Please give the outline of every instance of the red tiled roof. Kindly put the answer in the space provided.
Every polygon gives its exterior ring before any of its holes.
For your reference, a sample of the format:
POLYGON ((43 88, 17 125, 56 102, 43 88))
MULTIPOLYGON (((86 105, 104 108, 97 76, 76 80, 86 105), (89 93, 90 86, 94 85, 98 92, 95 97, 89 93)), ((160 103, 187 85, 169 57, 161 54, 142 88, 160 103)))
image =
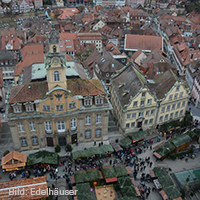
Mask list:
POLYGON ((106 179, 106 183, 117 182, 118 180, 118 178, 116 177, 111 177, 113 178, 108 178, 106 179))
POLYGON ((61 52, 72 51, 76 50, 75 49, 75 44, 74 44, 77 37, 77 34, 76 33, 72 33, 64 32, 65 33, 60 33, 60 48, 61 52))
POLYGON ((61 9, 62 13, 62 14, 57 17, 60 19, 67 19, 73 16, 74 15, 79 13, 78 9, 74 8, 63 8, 65 9, 61 9))
POLYGON ((102 35, 99 33, 78 33, 78 39, 81 40, 95 40, 93 39, 98 40, 102 40, 102 35))
POLYGON ((115 46, 116 45, 111 42, 109 42, 106 46, 106 48, 105 46, 106 51, 110 51, 113 55, 121 55, 121 53, 117 47, 115 46))
POLYGON ((163 41, 162 43, 162 37, 156 36, 139 35, 127 34, 125 37, 125 49, 129 49, 146 50, 151 50, 151 51, 155 49, 162 50, 163 41))
POLYGON ((47 82, 34 82, 36 83, 31 83, 23 85, 15 86, 14 85, 11 89, 10 98, 10 104, 15 103, 31 102, 36 100, 39 99, 43 99, 45 97, 47 90, 48 92, 48 87, 47 82))

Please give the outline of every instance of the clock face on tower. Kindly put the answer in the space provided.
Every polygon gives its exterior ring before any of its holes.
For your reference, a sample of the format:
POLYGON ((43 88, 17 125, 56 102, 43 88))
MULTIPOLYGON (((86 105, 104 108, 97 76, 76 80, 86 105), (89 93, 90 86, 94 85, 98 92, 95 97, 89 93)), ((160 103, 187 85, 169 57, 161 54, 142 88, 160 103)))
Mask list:
POLYGON ((58 65, 58 64, 60 61, 60 59, 56 57, 57 58, 53 58, 52 61, 52 62, 54 65, 58 65))

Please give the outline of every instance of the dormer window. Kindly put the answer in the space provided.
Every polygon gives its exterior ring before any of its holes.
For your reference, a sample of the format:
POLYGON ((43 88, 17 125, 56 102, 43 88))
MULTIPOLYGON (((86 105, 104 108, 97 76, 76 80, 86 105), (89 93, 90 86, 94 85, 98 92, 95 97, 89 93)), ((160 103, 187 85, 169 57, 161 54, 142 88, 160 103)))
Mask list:
POLYGON ((84 105, 87 106, 91 106, 92 104, 92 99, 85 99, 84 101, 84 105))
POLYGON ((27 105, 26 106, 26 112, 33 112, 34 110, 34 106, 31 104, 27 105))
POLYGON ((75 102, 70 102, 69 105, 69 109, 73 109, 76 108, 76 102, 74 101, 75 102))
POLYGON ((60 75, 58 71, 55 71, 54 74, 54 81, 60 81, 60 75))
POLYGON ((21 106, 17 106, 13 107, 14 114, 15 113, 21 113, 22 111, 21 106))
POLYGON ((96 98, 96 105, 102 105, 103 103, 103 98, 96 98))

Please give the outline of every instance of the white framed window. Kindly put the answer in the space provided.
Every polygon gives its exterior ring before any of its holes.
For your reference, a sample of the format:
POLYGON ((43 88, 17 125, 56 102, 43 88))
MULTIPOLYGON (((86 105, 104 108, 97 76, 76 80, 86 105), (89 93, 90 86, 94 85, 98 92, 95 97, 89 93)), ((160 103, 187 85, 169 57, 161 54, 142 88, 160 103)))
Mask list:
POLYGON ((90 139, 91 137, 91 130, 86 130, 85 133, 85 137, 86 139, 90 139))
POLYGON ((169 114, 165 115, 165 121, 168 120, 168 115, 169 114))
POLYGON ((44 123, 45 127, 45 131, 48 133, 52 133, 52 125, 51 121, 45 121, 44 123))
POLYGON ((147 110, 146 113, 147 118, 150 114, 150 110, 147 110))
POLYGON ((170 116, 170 120, 173 119, 174 113, 171 113, 170 116))
POLYGON ((144 112, 139 112, 139 117, 143 117, 144 112))
POLYGON ((19 132, 24 132, 24 130, 23 123, 18 123, 18 126, 19 132))
POLYGON ((138 102, 136 101, 134 101, 133 106, 133 107, 137 107, 138 102))
POLYGON ((92 104, 92 99, 85 99, 84 101, 84 105, 87 106, 91 106, 92 104))
POLYGON ((21 113, 22 111, 21 106, 15 106, 14 108, 13 106, 14 113, 21 113))
POLYGON ((135 119, 136 117, 136 113, 132 113, 132 118, 135 119))
POLYGON ((149 121, 149 124, 153 124, 153 119, 152 117, 149 121))
POLYGON ((179 97, 180 98, 184 97, 183 96, 183 92, 180 92, 179 97))
POLYGON ((76 118, 72 118, 71 120, 70 118, 70 126, 71 130, 76 130, 77 126, 77 119, 76 118))
POLYGON ((50 111, 50 105, 43 105, 42 107, 43 111, 50 111))
POLYGON ((141 105, 142 107, 145 105, 145 101, 141 101, 140 107, 141 105))
POLYGON ((28 105, 26 105, 26 112, 30 112, 34 111, 34 105, 30 104, 28 105))
POLYGON ((145 120, 144 123, 146 126, 148 124, 148 120, 145 120))
POLYGON ((171 107, 171 105, 168 105, 167 108, 167 112, 169 112, 171 107))
POLYGON ((183 114, 183 110, 181 110, 179 115, 182 116, 183 114))
POLYGON ((127 123, 126 126, 127 129, 130 128, 130 123, 127 123))
POLYGON ((180 101, 177 105, 177 109, 179 109, 181 105, 180 101))
POLYGON ((160 116, 160 117, 159 121, 162 122, 163 120, 163 116, 160 116))
POLYGON ((103 103, 103 98, 96 98, 96 105, 102 105, 103 103))
POLYGON ((169 100, 172 100, 173 96, 174 95, 170 95, 169 98, 169 100))
POLYGON ((65 132, 65 122, 63 121, 57 121, 56 125, 57 123, 57 131, 60 132, 65 132))
POLYGON ((91 117, 92 116, 88 115, 86 117, 86 125, 91 125, 91 117))
POLYGON ((69 103, 69 108, 72 109, 76 108, 76 102, 74 101, 69 103))
POLYGON ((96 138, 100 138, 102 134, 102 130, 98 128, 97 130, 96 128, 95 135, 96 138))
POLYGON ((63 111, 64 110, 64 106, 62 105, 56 105, 56 110, 59 111, 63 111))
POLYGON ((174 96, 174 99, 177 99, 178 98, 178 94, 177 92, 174 96))
POLYGON ((27 138, 22 137, 24 138, 20 138, 21 146, 24 147, 28 146, 26 139, 27 138))
POLYGON ((155 109, 151 110, 151 115, 154 115, 155 113, 155 109))
POLYGON ((32 139, 32 146, 38 145, 38 137, 37 136, 33 136, 32 139))
POLYGON ((178 111, 176 111, 175 114, 175 118, 179 117, 178 116, 178 111))
POLYGON ((97 114, 96 117, 96 122, 97 124, 101 123, 102 119, 102 115, 101 114, 97 114))
POLYGON ((142 92, 142 97, 143 99, 146 95, 146 92, 142 92))
POLYGON ((33 122, 29 122, 29 127, 30 131, 36 131, 35 122, 31 121, 33 122))
POLYGON ((132 122, 131 125, 131 127, 135 127, 135 122, 132 122))
POLYGON ((127 114, 127 119, 130 120, 131 116, 131 114, 127 114))
POLYGON ((54 74, 54 81, 60 81, 60 76, 59 71, 55 71, 54 74))
POLYGON ((152 104, 152 99, 148 99, 147 104, 150 105, 152 104))
POLYGON ((184 102, 186 101, 182 102, 182 107, 185 107, 186 102, 184 102))
POLYGON ((176 92, 179 92, 180 88, 180 86, 179 84, 176 88, 176 92))
POLYGON ((161 109, 161 113, 164 113, 165 111, 165 107, 162 107, 161 109))
POLYGON ((172 106, 172 110, 175 110, 176 104, 173 104, 172 106))

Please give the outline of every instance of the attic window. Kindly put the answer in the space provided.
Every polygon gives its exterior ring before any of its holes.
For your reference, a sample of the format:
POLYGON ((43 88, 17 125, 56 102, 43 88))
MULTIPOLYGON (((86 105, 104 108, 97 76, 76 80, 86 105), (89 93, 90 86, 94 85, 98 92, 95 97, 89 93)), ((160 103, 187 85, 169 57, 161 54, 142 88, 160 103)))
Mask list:
POLYGON ((129 90, 125 91, 127 90, 123 91, 123 95, 122 93, 123 97, 127 95, 128 93, 129 95, 129 90))
POLYGON ((114 62, 113 64, 112 62, 112 68, 116 67, 115 66, 114 62))
POLYGON ((119 84, 119 88, 122 88, 125 84, 124 82, 123 84, 119 84))

